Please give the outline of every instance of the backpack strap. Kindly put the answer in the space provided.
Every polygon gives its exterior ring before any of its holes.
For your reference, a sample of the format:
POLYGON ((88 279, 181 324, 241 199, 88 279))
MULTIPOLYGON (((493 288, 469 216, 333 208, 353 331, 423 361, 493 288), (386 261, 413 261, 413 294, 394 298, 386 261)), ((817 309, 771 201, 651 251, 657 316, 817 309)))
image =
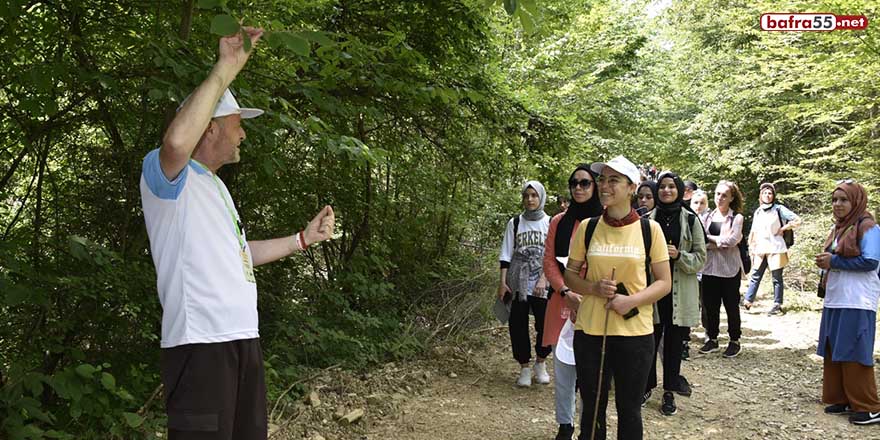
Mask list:
POLYGON ((779 219, 780 225, 780 227, 785 226, 786 224, 781 214, 781 210, 778 205, 776 208, 776 211, 779 219))
POLYGON ((514 238, 513 249, 516 250, 518 246, 517 245, 517 240, 518 228, 520 221, 520 216, 518 215, 513 218, 513 226, 514 224, 513 232, 514 238))
MULTIPOLYGON (((691 247, 690 251, 693 251, 693 226, 696 221, 698 216, 689 212, 685 215, 687 215, 687 219, 689 230, 692 234, 691 247)), ((700 231, 703 235, 704 241, 706 240, 706 232, 701 220, 700 225, 700 231)))
POLYGON ((595 217, 588 219, 587 228, 586 228, 584 241, 585 245, 585 252, 589 253, 588 252, 591 239, 595 231, 599 221, 599 217, 595 217))
POLYGON ((643 242, 645 251, 645 268, 647 285, 651 285, 651 262, 650 251, 652 244, 652 236, 650 228, 650 220, 646 218, 640 218, 643 242))

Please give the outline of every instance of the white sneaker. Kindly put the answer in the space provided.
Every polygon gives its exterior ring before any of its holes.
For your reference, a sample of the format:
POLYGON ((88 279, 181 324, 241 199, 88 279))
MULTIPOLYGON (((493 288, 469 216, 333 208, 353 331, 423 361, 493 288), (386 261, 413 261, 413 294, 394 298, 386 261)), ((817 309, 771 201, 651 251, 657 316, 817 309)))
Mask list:
POLYGON ((535 372, 535 376, 537 383, 545 385, 550 383, 550 377, 547 371, 545 362, 536 362, 534 368, 535 372))
POLYGON ((521 371, 520 375, 517 381, 517 386, 522 387, 531 387, 531 369, 527 367, 523 367, 521 371))

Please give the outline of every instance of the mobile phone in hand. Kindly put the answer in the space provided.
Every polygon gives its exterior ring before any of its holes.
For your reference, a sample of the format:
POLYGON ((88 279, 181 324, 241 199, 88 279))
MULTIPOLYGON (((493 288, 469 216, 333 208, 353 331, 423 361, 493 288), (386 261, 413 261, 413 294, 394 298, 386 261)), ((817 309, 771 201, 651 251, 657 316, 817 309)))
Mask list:
MULTIPOLYGON (((628 296, 629 294, 623 283, 618 283, 616 293, 621 295, 628 296)), ((622 317, 627 320, 639 314, 638 308, 633 308, 622 317)))

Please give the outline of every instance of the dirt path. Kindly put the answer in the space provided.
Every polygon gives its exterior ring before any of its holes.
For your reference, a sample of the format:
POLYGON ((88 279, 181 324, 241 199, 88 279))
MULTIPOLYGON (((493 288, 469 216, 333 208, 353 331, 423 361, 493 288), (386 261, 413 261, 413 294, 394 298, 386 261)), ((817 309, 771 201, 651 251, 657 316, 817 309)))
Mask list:
MULTIPOLYGON (((880 426, 857 427, 849 424, 845 417, 824 415, 820 401, 822 360, 814 355, 819 316, 816 310, 787 313, 783 316, 769 317, 763 313, 771 305, 764 301, 743 316, 743 352, 735 359, 723 359, 719 352, 708 355, 693 354, 691 360, 683 363, 682 372, 694 386, 693 397, 677 397, 678 414, 667 418, 659 413, 660 399, 656 392, 643 411, 646 439, 699 439, 712 438, 745 439, 771 438, 782 439, 853 439, 880 438, 880 426)), ((506 330, 496 328, 487 347, 466 356, 449 356, 433 363, 434 370, 422 388, 391 411, 370 420, 350 438, 372 439, 551 439, 555 434, 556 426, 553 405, 553 386, 533 386, 528 389, 518 389, 513 385, 517 375, 516 366, 510 359, 506 330)), ((613 405, 609 405, 609 438, 616 438, 616 416, 613 405)), ((723 311, 721 349, 726 345, 723 311)), ((702 337, 702 329, 696 329, 694 333, 702 337)))

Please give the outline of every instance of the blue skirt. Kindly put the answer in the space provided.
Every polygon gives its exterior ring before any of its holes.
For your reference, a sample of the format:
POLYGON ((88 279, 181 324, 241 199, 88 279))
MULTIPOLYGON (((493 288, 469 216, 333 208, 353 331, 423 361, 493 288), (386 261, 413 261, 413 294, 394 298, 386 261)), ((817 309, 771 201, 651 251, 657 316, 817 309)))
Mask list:
POLYGON ((824 357, 830 355, 833 362, 857 362, 866 366, 873 366, 873 354, 875 335, 876 312, 858 309, 832 308, 824 308, 822 313, 817 351, 818 355, 824 357), (830 345, 831 353, 826 353, 826 344, 830 345))

